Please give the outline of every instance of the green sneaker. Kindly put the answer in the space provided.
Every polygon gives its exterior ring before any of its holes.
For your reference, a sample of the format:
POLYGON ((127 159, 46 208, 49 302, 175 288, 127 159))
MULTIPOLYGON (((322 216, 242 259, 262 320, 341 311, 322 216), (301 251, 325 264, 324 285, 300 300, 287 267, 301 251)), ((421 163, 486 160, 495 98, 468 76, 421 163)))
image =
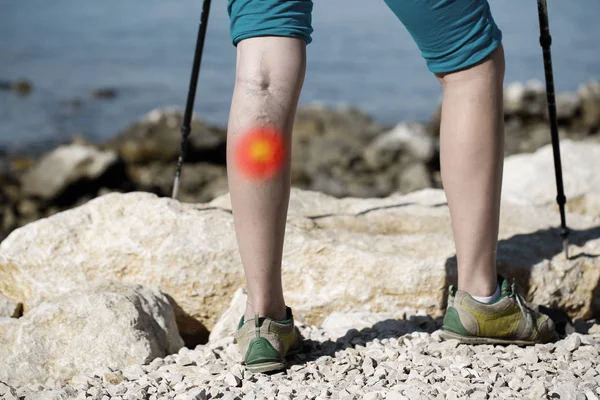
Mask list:
POLYGON ((536 310, 523 299, 515 290, 515 284, 509 285, 506 279, 499 277, 499 282, 501 286, 501 296, 496 302, 489 304, 480 303, 474 299, 466 292, 458 290, 451 286, 449 295, 448 304, 443 324, 441 337, 446 340, 455 339, 467 344, 503 344, 530 345, 538 343, 547 343, 555 338, 555 327, 553 321, 547 316, 536 310))
POLYGON ((282 321, 275 321, 269 318, 259 318, 257 313, 254 319, 246 321, 242 317, 235 335, 235 341, 241 354, 244 358, 244 363, 250 372, 267 372, 276 371, 284 369, 286 365, 285 358, 288 355, 298 351, 302 346, 302 338, 300 333, 294 324, 292 310, 286 306, 287 319, 282 321))

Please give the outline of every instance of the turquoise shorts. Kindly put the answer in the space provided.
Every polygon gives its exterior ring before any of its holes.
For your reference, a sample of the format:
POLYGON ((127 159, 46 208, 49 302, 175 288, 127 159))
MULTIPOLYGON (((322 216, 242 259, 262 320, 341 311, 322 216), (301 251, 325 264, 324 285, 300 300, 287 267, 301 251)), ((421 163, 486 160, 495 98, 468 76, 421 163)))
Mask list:
MULTIPOLYGON (((483 60, 501 44, 502 34, 493 19, 487 0, 384 0, 389 7, 405 26, 418 46, 431 73, 446 73, 466 68, 483 60)), ((230 31, 234 45, 247 38, 262 36, 280 36, 301 38, 310 43, 313 30, 311 24, 312 0, 228 0, 227 8, 230 18, 230 31)))

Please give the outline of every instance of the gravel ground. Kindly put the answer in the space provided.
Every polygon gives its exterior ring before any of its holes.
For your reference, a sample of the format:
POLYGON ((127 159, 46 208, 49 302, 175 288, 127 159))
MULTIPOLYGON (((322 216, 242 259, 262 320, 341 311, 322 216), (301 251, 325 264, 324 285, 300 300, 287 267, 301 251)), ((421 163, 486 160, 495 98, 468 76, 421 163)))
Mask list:
POLYGON ((600 400, 600 334, 585 335, 574 333, 555 343, 524 348, 513 346, 461 346, 455 341, 441 342, 435 321, 425 318, 412 318, 408 321, 386 320, 360 331, 351 330, 343 337, 332 340, 324 330, 315 327, 299 326, 306 340, 302 353, 292 357, 287 371, 268 375, 247 373, 239 363, 240 357, 231 337, 191 349, 184 348, 178 353, 142 366, 130 366, 121 371, 113 371, 106 368, 75 377, 70 385, 61 387, 54 382, 15 389, 0 383, 0 398, 45 400, 70 398, 99 400, 114 399, 132 400, 153 399, 193 400, 200 399, 368 399, 482 399, 503 398, 600 400))

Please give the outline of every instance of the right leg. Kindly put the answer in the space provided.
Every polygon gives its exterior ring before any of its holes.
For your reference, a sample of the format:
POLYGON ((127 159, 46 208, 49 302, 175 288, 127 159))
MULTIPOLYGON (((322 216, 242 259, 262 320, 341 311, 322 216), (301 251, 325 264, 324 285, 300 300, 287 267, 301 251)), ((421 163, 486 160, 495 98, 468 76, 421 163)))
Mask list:
POLYGON ((229 0, 227 7, 231 22, 230 27, 233 44, 237 46, 236 80, 228 126, 228 179, 238 245, 247 280, 248 302, 245 317, 250 320, 257 312, 260 316, 282 319, 286 318, 286 312, 281 280, 281 267, 286 218, 290 192, 291 136, 297 106, 304 78, 306 59, 306 44, 311 41, 312 28, 311 24, 312 0, 229 0), (280 170, 275 176, 258 182, 246 179, 235 162, 234 149, 239 140, 252 129, 267 126, 276 129, 283 137, 286 148, 285 160, 280 170))
POLYGON ((248 302, 243 320, 235 335, 238 346, 247 368, 255 373, 278 370, 284 367, 286 353, 299 347, 300 336, 294 325, 291 309, 286 308, 282 290, 281 269, 285 229, 291 182, 291 136, 297 106, 304 78, 306 62, 306 43, 310 43, 312 0, 228 0, 228 10, 231 20, 231 35, 237 50, 236 79, 228 127, 227 160, 228 178, 236 235, 247 284, 248 302), (285 145, 284 163, 274 175, 261 180, 248 179, 235 161, 236 146, 251 130, 263 127, 275 128, 285 145))
POLYGON ((259 37, 242 40, 238 45, 237 74, 228 127, 228 178, 238 244, 247 279, 248 301, 245 317, 252 320, 254 313, 280 320, 286 316, 281 279, 282 250, 290 189, 290 139, 298 100, 305 72, 305 43, 302 39, 279 37, 259 37), (236 143, 254 126, 272 126, 283 135, 287 150, 284 164, 280 172, 272 178, 260 181, 247 180, 234 162, 233 150, 236 143))

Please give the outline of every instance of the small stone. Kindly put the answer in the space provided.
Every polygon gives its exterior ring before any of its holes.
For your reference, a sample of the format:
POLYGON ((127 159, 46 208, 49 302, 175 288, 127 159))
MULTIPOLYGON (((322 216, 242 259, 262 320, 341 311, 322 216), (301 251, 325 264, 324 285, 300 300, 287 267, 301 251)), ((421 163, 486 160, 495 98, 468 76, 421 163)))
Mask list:
POLYGON ((554 392, 558 395, 561 400, 577 400, 577 388, 575 383, 571 381, 564 381, 554 387, 554 392))
POLYGON ((539 359, 533 348, 528 348, 524 353, 522 357, 522 358, 525 362, 529 364, 533 364, 538 363, 539 359))
POLYGON ((508 387, 516 391, 518 391, 522 389, 522 384, 521 380, 515 377, 508 382, 508 387))
POLYGON ((487 392, 483 391, 477 391, 477 390, 475 391, 469 395, 469 399, 478 400, 483 400, 488 399, 488 395, 487 392))
POLYGON ((164 361, 162 358, 154 358, 146 367, 148 372, 155 371, 166 363, 164 361))
POLYGON ((168 393, 170 390, 170 388, 166 382, 161 382, 158 387, 157 390, 158 395, 168 393))
POLYGON ((470 378, 474 377, 471 370, 472 369, 464 368, 460 370, 460 373, 463 378, 470 378))
POLYGON ((184 366, 189 366, 197 364, 189 358, 191 357, 185 356, 181 356, 176 360, 177 365, 184 366))
POLYGON ((410 400, 409 398, 396 391, 391 391, 386 394, 386 400, 410 400))
POLYGON ((428 366, 424 368, 420 373, 421 376, 426 377, 430 375, 435 372, 435 368, 431 366, 428 366))
POLYGON ((124 395, 127 391, 127 388, 123 385, 118 385, 114 386, 111 386, 107 387, 107 391, 111 396, 112 397, 124 395))
POLYGON ((500 362, 498 358, 494 356, 488 355, 489 356, 485 356, 480 360, 489 368, 491 368, 500 365, 500 362))
POLYGON ((182 381, 183 379, 183 375, 179 373, 174 373, 168 372, 164 374, 164 379, 172 385, 174 385, 182 381))
POLYGON ((122 370, 122 374, 125 378, 131 381, 135 380, 145 375, 144 371, 140 365, 131 365, 122 370))
POLYGON ((89 400, 101 400, 103 396, 103 393, 101 392, 100 392, 93 394, 87 393, 87 395, 86 399, 89 400))
POLYGON ((113 385, 117 385, 121 383, 124 379, 124 378, 123 374, 119 371, 115 371, 117 372, 105 372, 102 377, 104 382, 113 385))
POLYGON ((457 348, 460 343, 459 341, 455 339, 450 339, 452 340, 446 340, 442 341, 442 342, 429 344, 428 348, 432 351, 448 351, 457 348))
POLYGON ((224 375, 223 379, 226 384, 231 387, 240 387, 241 385, 241 379, 230 372, 228 372, 224 375))
POLYGON ((294 388, 290 385, 280 385, 278 389, 278 395, 292 394, 294 390, 294 388))
POLYGON ((362 364, 362 369, 365 375, 365 376, 369 377, 373 375, 375 371, 374 365, 374 361, 373 359, 369 357, 365 357, 365 358, 362 364))
POLYGON ((370 392, 370 393, 366 393, 363 397, 364 400, 382 400, 383 398, 380 392, 370 392))
POLYGON ((230 372, 241 380, 243 380, 245 375, 245 369, 239 364, 235 364, 234 366, 230 368, 230 372))
POLYGON ((570 352, 573 352, 578 349, 582 342, 580 337, 578 333, 573 333, 563 340, 561 344, 563 348, 570 352))
POLYGON ((177 400, 207 400, 206 389, 195 388, 185 393, 181 393, 176 395, 174 399, 177 400))
POLYGON ((228 392, 224 394, 222 398, 221 396, 221 400, 241 400, 241 398, 235 394, 230 392, 228 392))
POLYGON ((156 384, 156 382, 147 376, 145 375, 143 376, 137 380, 137 384, 141 387, 147 390, 148 389, 154 384, 156 384))
POLYGON ((589 400, 600 400, 591 390, 587 390, 585 393, 586 399, 589 400))
POLYGON ((69 382, 72 386, 82 385, 82 386, 86 385, 91 386, 91 380, 93 380, 93 378, 87 375, 83 374, 79 374, 71 378, 69 382))
POLYGON ((372 387, 376 386, 377 384, 381 382, 381 380, 379 377, 375 376, 370 376, 365 383, 365 386, 372 387))
POLYGON ((138 387, 136 388, 132 388, 124 395, 124 399, 127 400, 145 400, 147 396, 147 395, 146 391, 138 387))

